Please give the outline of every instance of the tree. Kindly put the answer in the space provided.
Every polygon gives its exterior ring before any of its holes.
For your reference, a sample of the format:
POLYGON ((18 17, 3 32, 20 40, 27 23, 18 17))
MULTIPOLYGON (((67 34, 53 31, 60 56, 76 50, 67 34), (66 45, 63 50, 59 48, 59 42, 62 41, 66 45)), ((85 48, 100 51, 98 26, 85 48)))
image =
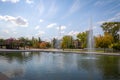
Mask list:
POLYGON ((96 48, 97 46, 97 48, 101 47, 99 48, 104 48, 104 51, 106 47, 107 48, 113 43, 113 39, 112 35, 108 34, 110 33, 105 33, 103 36, 101 35, 97 37, 95 37, 96 48))
POLYGON ((32 46, 32 42, 27 38, 21 37, 19 38, 18 38, 20 42, 20 47, 24 47, 24 50, 26 46, 30 46, 28 47, 32 46))
POLYGON ((52 47, 51 46, 50 42, 46 42, 46 47, 48 48, 52 47))
POLYGON ((42 38, 38 37, 39 43, 41 43, 41 39, 42 38))
POLYGON ((39 40, 33 37, 32 38, 32 47, 35 48, 39 48, 39 40))
POLYGON ((71 36, 64 36, 62 39, 61 47, 64 49, 65 48, 73 48, 73 37, 71 36))
POLYGON ((61 46, 63 50, 68 47, 66 45, 62 43, 61 46))
POLYGON ((104 32, 106 32, 112 35, 113 37, 113 41, 116 42, 114 43, 119 42, 119 34, 118 33, 120 29, 120 22, 106 22, 101 25, 101 26, 104 32))
POLYGON ((114 51, 120 51, 120 42, 116 43, 111 44, 111 49, 112 47, 114 51))
POLYGON ((0 39, 0 47, 1 49, 4 44, 5 40, 4 39, 0 39))
POLYGON ((41 42, 40 44, 40 48, 45 49, 47 45, 46 46, 46 42, 41 42))
POLYGON ((54 49, 57 41, 55 38, 54 38, 53 38, 52 42, 52 46, 54 49))
POLYGON ((84 48, 87 47, 87 32, 81 32, 83 33, 79 33, 77 36, 78 40, 83 44, 81 44, 82 46, 80 47, 84 48))

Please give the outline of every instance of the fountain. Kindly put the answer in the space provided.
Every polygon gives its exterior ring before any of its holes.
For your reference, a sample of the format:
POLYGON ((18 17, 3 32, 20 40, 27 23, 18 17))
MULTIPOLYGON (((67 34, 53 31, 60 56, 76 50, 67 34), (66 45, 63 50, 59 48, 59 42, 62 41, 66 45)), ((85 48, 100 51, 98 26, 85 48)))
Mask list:
POLYGON ((94 70, 97 70, 96 61, 97 58, 95 57, 94 52, 94 39, 93 32, 92 19, 90 21, 90 27, 88 31, 88 34, 87 41, 88 39, 87 43, 88 41, 87 45, 88 51, 88 55, 87 59, 89 59, 88 63, 89 67, 88 73, 90 73, 89 78, 91 80, 98 80, 93 76, 96 76, 96 74, 99 75, 99 72, 94 70))
POLYGON ((94 40, 93 31, 92 20, 90 20, 90 27, 87 34, 88 34, 87 41, 87 48, 89 57, 88 55, 87 59, 97 59, 95 58, 93 52, 94 54, 94 40))
POLYGON ((87 44, 88 48, 88 52, 90 53, 93 53, 94 49, 94 39, 93 32, 92 19, 90 22, 90 27, 88 31, 88 46, 87 44))

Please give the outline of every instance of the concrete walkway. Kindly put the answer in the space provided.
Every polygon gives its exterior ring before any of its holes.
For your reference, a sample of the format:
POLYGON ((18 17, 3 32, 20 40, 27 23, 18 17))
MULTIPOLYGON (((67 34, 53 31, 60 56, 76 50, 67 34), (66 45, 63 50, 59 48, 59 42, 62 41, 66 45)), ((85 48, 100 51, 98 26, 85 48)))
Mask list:
POLYGON ((0 80, 10 80, 7 76, 0 72, 0 80))
MULTIPOLYGON (((52 52, 65 53, 71 53, 84 54, 90 54, 90 52, 89 52, 83 51, 85 52, 81 51, 71 51, 73 50, 69 51, 64 51, 61 49, 28 49, 22 50, 8 49, 0 49, 0 53, 5 52, 9 53, 12 52, 52 52)), ((100 55, 109 55, 120 56, 120 53, 109 53, 95 52, 91 52, 91 54, 100 55)))

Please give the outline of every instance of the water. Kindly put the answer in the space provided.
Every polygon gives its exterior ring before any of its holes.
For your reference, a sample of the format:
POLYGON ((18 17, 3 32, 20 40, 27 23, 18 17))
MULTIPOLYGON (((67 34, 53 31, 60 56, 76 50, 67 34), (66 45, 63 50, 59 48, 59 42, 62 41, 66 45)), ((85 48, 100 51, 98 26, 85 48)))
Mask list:
MULTIPOLYGON (((90 61, 89 65, 94 72, 93 66, 96 66, 94 61, 91 59, 98 59, 96 58, 95 58, 93 53, 94 51, 94 39, 93 32, 92 21, 91 19, 90 26, 90 27, 87 33, 88 34, 87 41, 88 55, 88 59, 90 59, 91 63, 90 61)), ((91 80, 92 80, 92 79, 91 78, 91 80)))
POLYGON ((88 52, 91 52, 89 53, 94 52, 94 41, 93 30, 92 23, 92 19, 90 22, 90 27, 88 33, 88 43, 87 44, 88 48, 88 52))
POLYGON ((7 80, 120 80, 120 56, 109 56, 97 55, 93 56, 97 59, 89 59, 88 55, 82 54, 60 53, 42 52, 20 52, 18 53, 0 53, 0 80, 3 80, 1 77, 7 80), (93 63, 90 62, 95 62, 93 63))

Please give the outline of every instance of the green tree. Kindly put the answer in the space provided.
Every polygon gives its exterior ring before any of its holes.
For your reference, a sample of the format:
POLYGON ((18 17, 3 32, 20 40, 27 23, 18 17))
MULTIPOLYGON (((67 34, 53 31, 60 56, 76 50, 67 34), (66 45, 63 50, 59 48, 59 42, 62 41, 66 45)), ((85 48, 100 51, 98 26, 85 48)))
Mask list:
POLYGON ((4 39, 0 39, 0 47, 1 49, 3 44, 4 45, 5 40, 4 39))
POLYGON ((113 41, 116 42, 114 43, 119 42, 119 34, 118 33, 120 29, 120 22, 106 22, 101 25, 101 26, 104 32, 106 32, 112 35, 113 37, 113 41))
POLYGON ((73 37, 71 36, 64 36, 62 39, 61 47, 64 49, 65 48, 73 48, 73 37))
POLYGON ((52 42, 52 46, 54 49, 57 41, 55 38, 54 38, 53 38, 52 42))
POLYGON ((20 41, 20 47, 24 47, 24 50, 26 46, 30 46, 28 47, 32 46, 31 40, 27 39, 29 38, 27 38, 21 37, 17 39, 20 41))
POLYGON ((83 48, 87 47, 87 32, 83 32, 78 34, 77 35, 78 40, 82 43, 81 46, 83 48))
POLYGON ((39 40, 33 37, 32 38, 32 47, 35 48, 39 48, 39 40))
POLYGON ((120 42, 116 43, 111 44, 111 46, 109 47, 113 48, 114 51, 120 51, 120 42))
POLYGON ((39 43, 41 43, 42 42, 40 37, 38 37, 39 43))
POLYGON ((51 46, 50 42, 46 42, 46 47, 48 48, 52 47, 51 46))

